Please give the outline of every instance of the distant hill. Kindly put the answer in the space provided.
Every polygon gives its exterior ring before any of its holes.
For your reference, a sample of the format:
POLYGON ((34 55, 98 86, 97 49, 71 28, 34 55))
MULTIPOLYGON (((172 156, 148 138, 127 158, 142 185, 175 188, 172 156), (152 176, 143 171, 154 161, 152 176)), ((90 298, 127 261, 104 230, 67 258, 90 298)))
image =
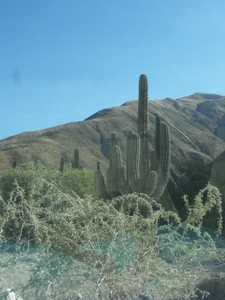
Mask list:
MULTIPOLYGON (((89 169, 95 169, 97 161, 101 163, 101 168, 104 172, 108 166, 109 146, 109 139, 111 132, 116 131, 119 137, 119 142, 125 159, 126 139, 129 130, 136 130, 137 124, 137 117, 138 101, 130 101, 125 103, 121 106, 104 109, 98 112, 81 122, 74 122, 42 130, 24 133, 4 139, 0 141, 0 166, 1 170, 12 168, 14 160, 18 164, 30 161, 38 160, 49 167, 58 169, 62 155, 69 166, 72 162, 74 149, 77 148, 80 152, 80 165, 89 169)), ((171 178, 176 179, 177 173, 177 168, 181 160, 188 159, 201 158, 207 163, 211 162, 225 150, 225 96, 201 93, 197 93, 190 96, 177 99, 176 100, 168 98, 161 100, 149 101, 151 136, 150 142, 152 146, 154 136, 155 126, 155 116, 158 116, 169 125, 171 134, 172 155, 171 178)))

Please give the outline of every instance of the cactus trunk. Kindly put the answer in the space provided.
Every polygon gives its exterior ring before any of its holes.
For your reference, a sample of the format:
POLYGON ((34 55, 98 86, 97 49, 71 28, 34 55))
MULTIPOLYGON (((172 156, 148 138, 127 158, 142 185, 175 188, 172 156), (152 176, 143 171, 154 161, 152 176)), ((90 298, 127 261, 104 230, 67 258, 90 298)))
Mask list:
POLYGON ((79 151, 80 150, 76 149, 74 151, 74 158, 72 164, 72 168, 79 169, 80 165, 79 164, 79 151))
POLYGON ((61 157, 60 164, 59 172, 60 170, 63 174, 64 169, 64 165, 65 161, 63 157, 61 157))
POLYGON ((139 79, 139 90, 138 111, 138 121, 137 132, 140 137, 140 178, 141 190, 144 190, 146 182, 148 177, 149 171, 149 126, 148 105, 148 85, 147 78, 146 76, 142 74, 139 79))

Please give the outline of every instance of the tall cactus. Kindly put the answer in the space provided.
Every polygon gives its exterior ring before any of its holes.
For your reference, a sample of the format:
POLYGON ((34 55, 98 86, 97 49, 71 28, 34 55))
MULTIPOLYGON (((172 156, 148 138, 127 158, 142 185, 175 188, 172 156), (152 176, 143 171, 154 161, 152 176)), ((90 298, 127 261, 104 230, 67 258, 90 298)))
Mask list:
POLYGON ((146 76, 142 74, 139 79, 139 91, 138 112, 138 123, 137 132, 140 137, 140 171, 141 189, 144 190, 145 188, 145 184, 148 177, 149 171, 149 163, 150 165, 149 156, 149 126, 148 105, 148 85, 147 78, 146 76))
POLYGON ((102 174, 99 168, 95 172, 95 184, 99 197, 112 198, 121 195, 135 192, 147 194, 157 200, 160 198, 166 186, 169 177, 170 155, 170 138, 169 129, 166 123, 162 123, 158 116, 156 119, 155 147, 152 165, 150 164, 149 135, 150 137, 149 128, 148 103, 148 86, 147 77, 142 74, 139 79, 138 121, 137 133, 130 131, 127 140, 127 154, 126 165, 123 161, 120 147, 118 145, 118 138, 117 133, 113 132, 110 139, 110 152, 109 167, 106 173, 106 185, 104 182, 102 174))

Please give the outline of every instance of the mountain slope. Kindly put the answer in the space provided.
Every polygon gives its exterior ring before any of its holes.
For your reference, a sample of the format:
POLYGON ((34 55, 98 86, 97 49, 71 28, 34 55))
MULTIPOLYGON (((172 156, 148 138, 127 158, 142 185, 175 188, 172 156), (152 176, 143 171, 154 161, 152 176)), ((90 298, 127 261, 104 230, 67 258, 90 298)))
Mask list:
MULTIPOLYGON (((64 157, 69 166, 73 158, 73 152, 76 147, 80 152, 80 165, 90 169, 95 169, 98 160, 101 164, 101 168, 104 172, 108 166, 109 144, 109 140, 111 132, 116 131, 119 137, 119 142, 125 159, 126 147, 126 138, 129 130, 136 130, 137 124, 137 113, 138 105, 137 101, 129 101, 118 107, 109 108, 98 112, 81 122, 74 122, 38 131, 23 133, 0 141, 0 162, 1 170, 11 168, 15 160, 17 164, 25 162, 39 159, 44 165, 59 169, 60 157, 64 157)), ((201 158, 206 162, 210 162, 221 153, 225 150, 225 96, 210 94, 197 93, 193 95, 175 100, 167 98, 159 101, 149 101, 151 144, 153 146, 155 126, 155 116, 157 115, 169 125, 171 134, 172 158, 172 164, 171 171, 172 177, 176 178, 176 169, 182 159, 201 158)))

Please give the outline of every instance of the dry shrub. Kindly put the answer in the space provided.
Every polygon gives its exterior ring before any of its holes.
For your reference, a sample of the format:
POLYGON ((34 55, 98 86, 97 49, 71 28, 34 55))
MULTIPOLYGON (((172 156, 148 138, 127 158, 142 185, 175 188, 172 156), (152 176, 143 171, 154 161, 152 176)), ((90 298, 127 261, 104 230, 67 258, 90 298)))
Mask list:
MULTIPOLYGON (((32 199, 32 192, 28 202, 24 190, 16 183, 7 202, 1 199, 4 212, 0 219, 1 229, 1 271, 8 275, 4 282, 0 282, 0 286, 3 292, 13 281, 15 287, 25 299, 31 292, 34 299, 71 299, 80 293, 84 299, 139 299, 141 293, 155 300, 176 299, 182 291, 183 299, 191 299, 197 290, 196 284, 203 280, 204 264, 218 258, 217 250, 213 238, 206 232, 202 231, 202 219, 210 207, 217 206, 220 213, 220 197, 217 190, 208 185, 205 190, 197 195, 195 206, 189 207, 186 200, 189 215, 186 223, 182 223, 176 213, 166 211, 158 204, 146 195, 142 194, 134 194, 118 197, 106 203, 98 199, 88 196, 81 198, 74 193, 63 193, 56 184, 44 181, 37 188, 42 191, 39 198, 32 199), (27 277, 19 281, 14 270, 19 266, 27 271, 27 277), (209 191, 208 204, 200 200, 205 191, 209 191), (14 241, 13 249, 7 246, 14 241), (165 225, 161 227, 162 219, 165 225)), ((218 230, 222 229, 218 220, 218 230)), ((38 195, 35 189, 33 195, 38 195)))

